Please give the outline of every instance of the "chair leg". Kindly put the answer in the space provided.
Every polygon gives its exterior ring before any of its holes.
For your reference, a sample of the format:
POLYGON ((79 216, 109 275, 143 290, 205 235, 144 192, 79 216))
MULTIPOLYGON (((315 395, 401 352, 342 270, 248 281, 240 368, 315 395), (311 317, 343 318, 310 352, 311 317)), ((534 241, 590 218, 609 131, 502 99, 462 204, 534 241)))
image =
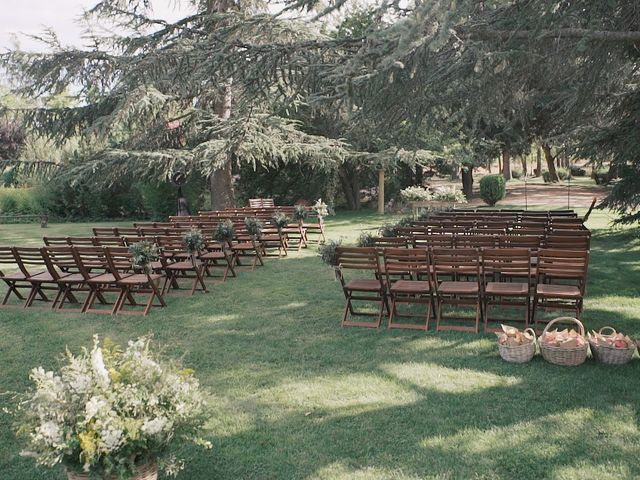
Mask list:
POLYGON ((344 327, 348 317, 349 313, 353 313, 353 310, 351 304, 351 300, 350 295, 346 295, 346 303, 343 316, 341 323, 341 327, 344 327))
POLYGON ((391 310, 389 314, 388 329, 390 329, 394 319, 397 313, 396 300, 396 296, 392 294, 391 297, 391 310))

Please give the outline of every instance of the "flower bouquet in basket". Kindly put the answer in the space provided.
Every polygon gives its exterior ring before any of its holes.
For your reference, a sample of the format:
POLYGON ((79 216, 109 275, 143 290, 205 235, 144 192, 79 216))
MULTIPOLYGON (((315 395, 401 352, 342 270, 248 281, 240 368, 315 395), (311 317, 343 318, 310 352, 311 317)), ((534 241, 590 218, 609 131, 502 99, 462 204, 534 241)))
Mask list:
POLYGON ((502 332, 496 332, 498 339, 498 346, 501 357, 507 362, 520 363, 524 363, 530 361, 533 357, 535 353, 536 338, 535 331, 530 328, 521 331, 514 327, 501 325, 502 332))
POLYGON ((140 241, 128 247, 132 255, 132 259, 133 267, 143 270, 147 274, 151 273, 151 263, 157 261, 160 256, 160 251, 157 245, 148 241, 140 241))
POLYGON ((144 337, 129 343, 126 349, 122 349, 106 339, 100 344, 96 335, 92 349, 83 349, 79 356, 66 351, 64 366, 58 372, 46 371, 41 367, 33 369, 30 376, 35 386, 18 405, 18 433, 26 438, 28 446, 22 455, 34 457, 39 464, 50 467, 60 464, 64 466, 69 480, 100 479, 130 479, 149 480, 157 478, 158 466, 170 475, 176 475, 184 465, 171 454, 171 449, 181 442, 192 442, 209 449, 211 444, 199 436, 205 419, 204 415, 205 407, 204 394, 191 370, 182 368, 179 363, 164 360, 152 351, 149 339, 144 337))
POLYGON ((286 228, 291 220, 287 215, 282 212, 277 212, 272 216, 272 222, 280 232, 283 228, 286 228))
POLYGON ((629 362, 635 353, 636 345, 634 341, 629 337, 616 331, 613 327, 603 327, 597 332, 593 331, 588 334, 588 339, 594 358, 601 363, 612 364, 623 364, 629 362))
POLYGON ((301 225, 308 216, 309 212, 307 208, 303 205, 295 205, 294 208, 293 215, 293 219, 299 223, 301 225))
POLYGON ((256 240, 260 238, 262 234, 263 224, 260 220, 255 217, 245 217, 244 221, 247 232, 252 238, 256 240))
POLYGON ((227 219, 219 223, 216 228, 214 232, 214 239, 222 244, 224 250, 232 241, 235 237, 235 231, 233 223, 231 220, 227 219))
POLYGON ((545 360, 558 365, 569 366, 576 366, 583 363, 586 359, 589 347, 588 343, 585 337, 584 325, 578 319, 571 317, 559 317, 549 322, 541 335, 539 343, 541 352, 545 360), (549 329, 558 322, 571 323, 578 327, 578 331, 573 328, 560 330, 556 329, 552 331, 549 329))
POLYGON ((205 244, 204 238, 200 230, 195 228, 190 230, 184 235, 183 239, 185 247, 188 252, 192 262, 194 266, 199 264, 198 253, 204 248, 205 244))

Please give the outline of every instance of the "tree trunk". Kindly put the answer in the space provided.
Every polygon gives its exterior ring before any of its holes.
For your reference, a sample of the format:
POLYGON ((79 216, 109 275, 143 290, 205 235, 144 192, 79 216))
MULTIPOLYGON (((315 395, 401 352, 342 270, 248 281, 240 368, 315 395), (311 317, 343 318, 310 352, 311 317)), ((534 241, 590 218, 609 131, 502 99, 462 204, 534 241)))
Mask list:
POLYGON ((542 174, 542 169, 541 150, 539 146, 538 146, 536 150, 536 168, 535 175, 537 176, 541 176, 542 174))
POLYGON ((462 186, 463 192, 466 198, 469 199, 473 196, 473 183, 474 182, 473 175, 473 167, 462 167, 462 186))
POLYGON ((523 175, 526 176, 528 175, 528 168, 527 155, 523 154, 522 156, 521 154, 521 158, 523 169, 523 175))
POLYGON ((347 204, 348 210, 359 210, 361 206, 360 199, 360 176, 357 167, 354 167, 347 164, 342 164, 338 170, 338 175, 347 204))
POLYGON ((555 160, 551 152, 551 147, 546 143, 542 143, 542 147, 547 165, 548 170, 551 182, 558 182, 559 180, 556 169, 554 161, 555 160))
POLYGON ((498 157, 498 173, 501 173, 503 168, 502 165, 502 158, 499 154, 498 157))
POLYGON ((492 160, 493 159, 489 158, 486 163, 486 167, 489 174, 491 174, 491 168, 492 160))
POLYGON ((423 171, 423 167, 420 165, 416 165, 415 176, 415 184, 418 185, 422 186, 424 179, 423 171))
POLYGON ((510 156, 509 152, 505 151, 503 151, 502 156, 502 173, 505 180, 511 180, 511 175, 510 156))
MULTIPOLYGON (((232 153, 228 152, 226 163, 218 169, 213 171, 210 177, 211 208, 214 210, 222 210, 228 208, 233 207, 235 203, 235 197, 233 188, 232 165, 232 153)), ((221 98, 216 104, 214 108, 216 113, 221 119, 226 120, 230 118, 232 106, 232 91, 231 86, 232 80, 228 79, 224 86, 221 98)), ((227 0, 208 0, 206 5, 207 13, 223 13, 227 11, 231 8, 232 3, 227 0)))

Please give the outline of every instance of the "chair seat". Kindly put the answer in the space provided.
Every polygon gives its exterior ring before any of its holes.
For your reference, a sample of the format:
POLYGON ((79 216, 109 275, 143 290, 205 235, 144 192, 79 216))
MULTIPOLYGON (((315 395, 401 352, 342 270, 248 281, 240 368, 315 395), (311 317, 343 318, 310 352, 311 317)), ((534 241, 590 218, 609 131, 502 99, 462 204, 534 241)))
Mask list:
POLYGON ((109 273, 102 273, 104 274, 97 275, 89 279, 87 282, 93 284, 107 284, 113 283, 117 282, 113 274, 109 273))
POLYGON ((62 283, 67 283, 71 284, 82 283, 86 282, 82 274, 78 273, 73 273, 63 276, 58 280, 62 283))
POLYGON ((225 259, 228 255, 224 252, 220 251, 217 251, 213 252, 209 252, 200 256, 199 258, 203 260, 210 260, 225 259))
POLYGON ((173 263, 170 264, 166 267, 170 270, 172 270, 185 271, 194 270, 194 266, 192 262, 189 260, 185 261, 180 261, 173 263))
POLYGON ((543 284, 538 284, 536 290, 537 295, 541 297, 562 298, 581 298, 581 293, 579 288, 575 286, 571 285, 543 284))
POLYGON ((409 293, 413 294, 424 293, 429 293, 431 289, 428 281, 401 280, 399 280, 393 284, 390 289, 391 293, 409 293))
POLYGON ((29 277, 29 281, 31 282, 40 283, 47 283, 54 282, 53 278, 49 272, 43 272, 36 274, 29 277))
MULTIPOLYGON (((118 283, 120 284, 133 285, 140 284, 144 284, 148 283, 148 279, 147 275, 143 274, 134 274, 127 277, 121 279, 118 283)), ((163 277, 162 275, 156 274, 150 274, 149 277, 152 280, 157 280, 163 277)))
POLYGON ((355 279, 348 282, 345 287, 347 290, 356 291, 381 291, 381 285, 380 281, 376 280, 360 279, 355 279))
POLYGON ((443 294, 464 294, 469 295, 478 294, 479 290, 477 282, 451 281, 445 281, 441 282, 438 288, 439 292, 443 294))
POLYGON ((7 274, 1 277, 4 279, 12 281, 26 280, 28 277, 21 272, 12 272, 14 273, 7 274))
POLYGON ((488 282, 485 290, 486 294, 490 295, 509 296, 526 296, 529 291, 529 285, 525 283, 518 283, 496 282, 488 282))
POLYGON ((250 242, 243 242, 241 243, 235 244, 232 246, 232 250, 239 250, 243 251, 248 250, 254 250, 255 248, 254 244, 250 242))

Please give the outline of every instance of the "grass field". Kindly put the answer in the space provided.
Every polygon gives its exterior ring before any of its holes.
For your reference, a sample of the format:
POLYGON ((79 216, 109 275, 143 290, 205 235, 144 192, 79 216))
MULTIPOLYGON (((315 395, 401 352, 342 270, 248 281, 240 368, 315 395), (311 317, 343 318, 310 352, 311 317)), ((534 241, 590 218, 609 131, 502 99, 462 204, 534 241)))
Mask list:
MULTIPOLYGON (((264 267, 190 298, 169 295, 169 306, 144 318, 97 316, 6 309, 0 310, 0 363, 2 370, 0 392, 23 391, 28 385, 28 372, 33 366, 56 367, 56 356, 67 346, 73 350, 90 343, 94 333, 124 341, 149 332, 172 353, 183 358, 212 393, 207 437, 215 444, 211 451, 190 450, 191 459, 179 478, 193 480, 238 479, 640 479, 640 432, 638 428, 640 359, 620 367, 601 366, 590 360, 579 368, 555 367, 538 358, 526 365, 507 364, 499 358, 493 335, 353 329, 339 328, 343 297, 331 270, 321 264, 313 248, 283 260, 270 259, 264 267)), ((597 211, 589 222, 594 234, 584 321, 588 329, 609 325, 640 338, 640 241, 635 230, 610 230, 610 215, 597 211)), ((4 414, 0 423, 0 479, 64 479, 63 471, 38 469, 31 460, 19 456, 20 447, 11 430, 11 419, 4 414)), ((329 237, 353 241, 362 229, 371 228, 385 221, 374 214, 341 214, 328 221, 329 237)), ((0 244, 37 244, 44 231, 34 225, 0 226, 0 244)), ((88 234, 88 224, 50 225, 47 235, 88 234)), ((10 395, 3 394, 0 403, 8 408, 10 395)))

